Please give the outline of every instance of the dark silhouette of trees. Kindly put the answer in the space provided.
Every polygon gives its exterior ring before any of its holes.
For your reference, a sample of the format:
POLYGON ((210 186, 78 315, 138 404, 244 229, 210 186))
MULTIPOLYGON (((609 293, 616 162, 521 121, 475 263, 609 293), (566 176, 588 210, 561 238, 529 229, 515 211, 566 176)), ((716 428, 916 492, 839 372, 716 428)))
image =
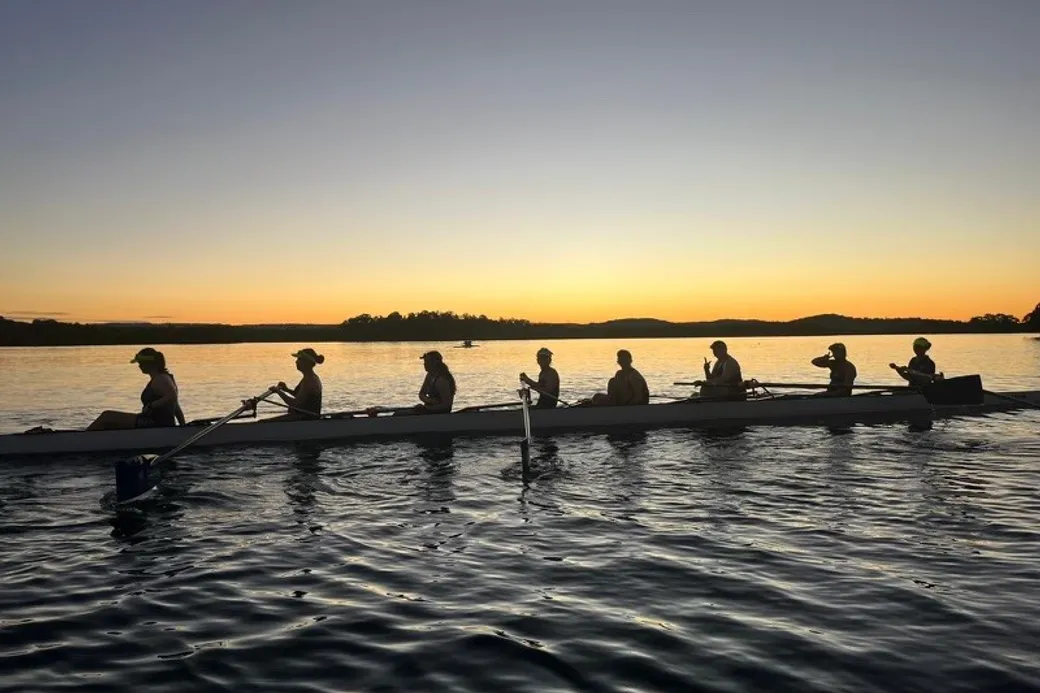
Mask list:
POLYGON ((386 317, 363 314, 342 322, 340 339, 344 341, 453 341, 491 339, 515 339, 526 338, 530 333, 532 323, 526 320, 508 319, 490 319, 486 315, 458 314, 451 312, 420 311, 403 316, 395 311, 386 317))
POLYGON ((1022 325, 1030 331, 1040 332, 1040 303, 1038 303, 1034 309, 1023 317, 1022 321, 1022 325))
POLYGON ((752 320, 726 320, 678 323, 646 318, 623 319, 591 324, 553 323, 533 323, 527 320, 489 317, 464 313, 425 311, 403 315, 397 311, 385 316, 357 315, 337 325, 248 325, 198 324, 84 324, 59 322, 55 320, 13 321, 0 317, 0 346, 230 343, 247 342, 428 341, 448 341, 508 339, 638 338, 647 337, 815 336, 861 334, 931 334, 977 332, 1011 332, 1040 331, 1040 310, 1039 306, 1021 321, 1013 316, 1001 313, 976 316, 969 321, 937 320, 917 318, 854 318, 831 314, 814 316, 783 322, 752 320))
POLYGON ((1010 332, 1019 331, 1021 324, 1018 318, 1009 314, 999 313, 988 313, 982 316, 974 316, 968 323, 978 328, 978 331, 987 332, 1010 332))

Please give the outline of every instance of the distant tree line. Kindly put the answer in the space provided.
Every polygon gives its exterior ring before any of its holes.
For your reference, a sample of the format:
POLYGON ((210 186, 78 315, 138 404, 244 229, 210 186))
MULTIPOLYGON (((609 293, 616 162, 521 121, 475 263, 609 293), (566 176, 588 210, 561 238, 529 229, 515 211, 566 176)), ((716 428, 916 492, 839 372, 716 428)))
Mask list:
POLYGON ((1040 332, 1040 304, 1022 319, 1004 313, 988 314, 962 321, 915 318, 854 318, 831 314, 808 317, 790 321, 730 320, 678 323, 652 319, 624 319, 592 324, 536 323, 526 320, 431 311, 403 314, 395 312, 385 316, 357 315, 337 325, 260 325, 113 323, 85 324, 39 319, 28 322, 0 318, 0 346, 27 346, 232 343, 243 342, 438 341, 488 340, 671 337, 809 336, 852 334, 915 334, 1040 332))

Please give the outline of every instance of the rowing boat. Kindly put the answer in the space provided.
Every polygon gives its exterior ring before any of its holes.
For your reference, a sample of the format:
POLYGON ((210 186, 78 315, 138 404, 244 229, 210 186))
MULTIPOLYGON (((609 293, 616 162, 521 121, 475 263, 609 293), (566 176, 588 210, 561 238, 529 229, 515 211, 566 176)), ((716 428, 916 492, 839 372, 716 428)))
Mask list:
MULTIPOLYGON (((879 392, 842 397, 769 396, 740 401, 728 401, 693 399, 635 406, 573 407, 530 411, 530 424, 536 435, 560 432, 630 429, 683 428, 712 428, 757 425, 822 424, 839 425, 880 420, 906 420, 976 414, 1040 406, 1040 391, 986 393, 980 405, 930 405, 923 395, 912 392, 879 392)), ((489 411, 462 411, 448 414, 403 416, 367 415, 300 421, 226 423, 199 441, 196 446, 256 445, 314 441, 345 441, 365 439, 388 439, 441 435, 473 436, 478 435, 518 434, 525 427, 519 404, 516 409, 489 411)), ((83 453, 155 451, 177 447, 201 430, 201 426, 192 426, 102 431, 54 431, 0 435, 0 456, 83 453)))

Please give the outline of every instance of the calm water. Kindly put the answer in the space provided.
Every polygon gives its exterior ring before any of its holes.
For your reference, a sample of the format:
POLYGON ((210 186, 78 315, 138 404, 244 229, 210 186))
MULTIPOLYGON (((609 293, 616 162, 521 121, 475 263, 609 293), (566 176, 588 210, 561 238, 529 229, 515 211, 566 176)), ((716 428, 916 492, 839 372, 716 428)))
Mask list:
MULTIPOLYGON (((131 512, 115 513, 100 501, 112 486, 110 459, 70 458, 2 463, 0 478, 0 691, 183 691, 1014 691, 1040 690, 1040 411, 941 422, 923 434, 898 425, 855 428, 843 435, 816 428, 754 428, 723 437, 673 429, 639 436, 570 435, 536 442, 537 482, 522 488, 515 438, 318 446, 308 445, 187 453, 168 468, 157 499, 131 512)), ((40 424, 82 426, 102 407, 133 408, 143 379, 128 362, 134 348, 0 349, 0 427, 9 432, 40 424)), ((273 381, 292 379, 292 344, 165 347, 190 417, 224 413, 273 381)), ((329 345, 319 345, 329 409, 412 402, 421 376, 418 354, 431 345, 329 345)), ((654 392, 681 394, 672 381, 696 376, 709 339, 553 343, 568 398, 603 388, 616 347, 630 347, 654 392)), ((934 356, 946 374, 980 372, 991 389, 1040 389, 1040 342, 1016 336, 937 338, 934 356)), ((509 400, 518 369, 531 367, 536 344, 512 342, 444 352, 460 381, 460 404, 509 400)), ((749 378, 797 380, 821 377, 807 364, 831 339, 729 339, 749 378)), ((907 360, 906 337, 845 337, 863 382, 893 382, 887 362, 907 360)))

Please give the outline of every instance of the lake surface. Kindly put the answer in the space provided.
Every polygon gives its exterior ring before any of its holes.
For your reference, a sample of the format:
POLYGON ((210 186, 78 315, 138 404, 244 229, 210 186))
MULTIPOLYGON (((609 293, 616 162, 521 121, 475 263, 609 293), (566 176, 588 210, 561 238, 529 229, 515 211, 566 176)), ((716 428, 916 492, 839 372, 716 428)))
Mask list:
MULTIPOLYGON (((941 421, 924 433, 902 425, 860 426, 842 434, 815 427, 753 428, 725 435, 671 429, 639 435, 569 435, 537 440, 533 453, 537 479, 526 488, 520 483, 517 437, 339 445, 307 445, 187 452, 168 467, 157 497, 135 509, 117 513, 101 499, 112 489, 111 458, 76 456, 0 464, 0 684, 1 691, 623 691, 1040 691, 1040 411, 941 421)), ((516 373, 536 370, 532 357, 540 342, 491 342, 466 351, 442 344, 321 344, 327 409, 413 403, 422 375, 419 353, 440 347, 460 384, 459 406, 515 399, 516 373)), ((0 349, 0 429, 7 433, 42 424, 84 426, 103 408, 135 409, 144 377, 129 363, 134 347, 0 349)), ((277 380, 293 381, 292 344, 164 347, 189 417, 220 415, 277 380)), ((672 381, 697 377, 710 340, 600 340, 551 343, 567 399, 603 390, 617 348, 629 348, 655 394, 684 394, 672 381)), ((1040 389, 1040 343, 1024 336, 937 336, 932 356, 948 375, 979 372, 990 390, 1040 389)), ((807 363, 836 338, 727 339, 749 379, 819 381, 826 375, 807 363)), ((895 383, 888 361, 906 362, 912 337, 843 337, 863 383, 895 383)))

